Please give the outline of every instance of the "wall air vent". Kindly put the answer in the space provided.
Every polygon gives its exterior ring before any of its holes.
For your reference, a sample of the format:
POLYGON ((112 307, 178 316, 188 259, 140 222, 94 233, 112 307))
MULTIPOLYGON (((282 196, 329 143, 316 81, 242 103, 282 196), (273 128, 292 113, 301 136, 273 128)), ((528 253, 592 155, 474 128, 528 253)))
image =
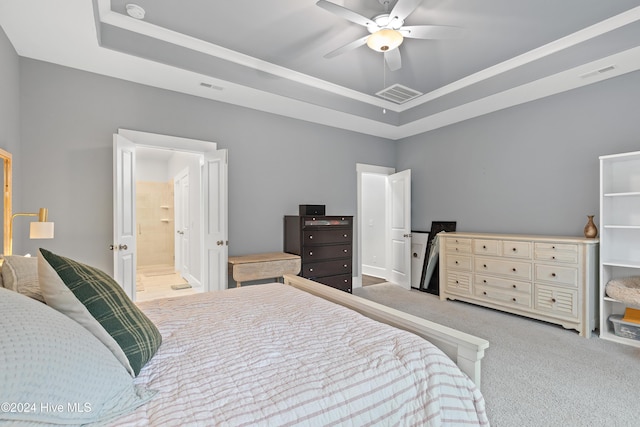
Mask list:
POLYGON ((611 65, 609 66, 608 66, 579 75, 580 78, 588 78, 603 74, 612 71, 616 69, 615 65, 611 65))
POLYGON ((208 83, 204 82, 202 82, 201 81, 200 86, 203 87, 216 90, 222 90, 225 88, 208 83))
POLYGON ((423 94, 422 93, 401 85, 399 84, 395 84, 376 93, 376 95, 386 100, 394 102, 398 104, 402 104, 423 94))

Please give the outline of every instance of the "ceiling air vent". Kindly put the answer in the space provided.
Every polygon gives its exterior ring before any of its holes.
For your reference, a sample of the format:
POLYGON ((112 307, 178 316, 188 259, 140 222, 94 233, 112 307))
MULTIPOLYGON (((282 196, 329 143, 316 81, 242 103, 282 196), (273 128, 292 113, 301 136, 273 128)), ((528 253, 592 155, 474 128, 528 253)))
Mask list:
POLYGON ((399 84, 395 84, 376 93, 376 95, 386 100, 394 102, 398 104, 402 104, 423 94, 422 93, 401 85, 399 84))

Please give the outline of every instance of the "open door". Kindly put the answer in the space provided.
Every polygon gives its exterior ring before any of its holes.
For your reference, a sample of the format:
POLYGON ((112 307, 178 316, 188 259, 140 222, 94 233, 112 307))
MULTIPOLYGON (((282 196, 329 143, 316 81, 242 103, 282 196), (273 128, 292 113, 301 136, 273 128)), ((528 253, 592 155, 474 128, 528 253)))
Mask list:
POLYGON ((136 254, 136 226, 135 203, 136 192, 135 181, 135 144, 122 136, 114 133, 114 231, 113 242, 110 248, 114 253, 114 279, 125 291, 130 298, 135 299, 136 262, 135 258, 136 254))
POLYGON ((411 170, 406 170, 387 176, 387 234, 388 238, 387 253, 387 263, 388 269, 387 280, 409 290, 411 286, 411 170))
POLYGON ((204 225, 202 229, 204 233, 204 262, 205 270, 202 278, 206 290, 222 290, 227 288, 228 237, 227 207, 228 203, 227 186, 227 150, 219 150, 205 153, 202 173, 203 207, 204 211, 202 217, 204 221, 204 225))
POLYGON ((227 211, 228 207, 227 184, 228 169, 227 158, 227 150, 216 150, 216 143, 120 129, 118 134, 114 134, 114 241, 110 248, 114 251, 114 278, 123 288, 130 298, 135 299, 136 261, 136 232, 135 199, 136 193, 135 176, 136 145, 139 139, 148 147, 167 148, 202 154, 201 195, 201 229, 204 235, 201 246, 201 282, 204 291, 227 289, 228 229, 227 211))

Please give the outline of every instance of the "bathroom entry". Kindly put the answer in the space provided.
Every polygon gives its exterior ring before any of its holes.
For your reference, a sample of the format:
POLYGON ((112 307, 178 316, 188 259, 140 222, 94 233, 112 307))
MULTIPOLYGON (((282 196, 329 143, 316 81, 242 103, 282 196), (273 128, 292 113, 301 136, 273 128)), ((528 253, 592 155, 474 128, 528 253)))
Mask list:
POLYGON ((228 230, 227 211, 228 153, 226 149, 218 149, 215 142, 196 140, 124 129, 118 129, 118 133, 113 135, 113 175, 114 179, 113 194, 113 241, 107 248, 113 252, 113 277, 131 299, 136 299, 137 224, 136 215, 136 179, 146 179, 138 175, 136 151, 148 148, 172 152, 168 162, 170 170, 161 181, 166 181, 185 167, 189 168, 190 183, 189 220, 189 283, 200 292, 227 289, 228 230))
POLYGON ((136 285, 136 299, 139 301, 194 292, 190 279, 190 223, 198 221, 190 215, 190 164, 199 168, 200 155, 194 154, 178 153, 174 151, 152 148, 138 148, 136 155, 136 285), (178 165, 183 165, 178 173, 171 177, 178 165))

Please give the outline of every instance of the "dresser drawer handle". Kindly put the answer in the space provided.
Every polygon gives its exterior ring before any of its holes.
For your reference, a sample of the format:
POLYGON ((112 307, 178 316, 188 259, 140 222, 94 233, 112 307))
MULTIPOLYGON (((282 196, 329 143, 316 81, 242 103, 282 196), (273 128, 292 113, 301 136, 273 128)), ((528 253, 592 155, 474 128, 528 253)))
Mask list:
POLYGON ((313 272, 313 268, 311 268, 310 267, 309 272, 313 272))
POLYGON ((485 283, 486 285, 487 281, 486 279, 485 279, 483 279, 483 283, 485 283))
POLYGON ((515 248, 512 248, 513 253, 514 252, 517 252, 517 248, 513 247, 515 248))
POLYGON ((515 272, 518 270, 516 268, 512 268, 512 271, 515 272))
POLYGON ((551 273, 551 277, 556 277, 556 273, 551 273))
POLYGON ((517 300, 514 296, 514 298, 512 298, 513 302, 517 302, 517 300))
POLYGON ((552 256, 551 259, 554 260, 557 258, 554 256, 552 256))
POLYGON ((517 285, 513 284, 512 286, 515 290, 517 287, 517 285))
POLYGON ((487 295, 487 292, 485 291, 483 291, 483 295, 487 295))
POLYGON ((454 282, 457 284, 459 284, 459 281, 457 280, 454 282))
POLYGON ((311 252, 310 250, 309 255, 312 256, 313 254, 312 250, 311 252))
POLYGON ((344 237, 347 238, 348 236, 348 234, 344 234, 344 237))
POLYGON ((552 303, 556 303, 556 299, 554 298, 552 298, 551 301, 552 303))
POLYGON ((309 239, 313 239, 313 235, 311 235, 310 234, 309 239))
POLYGON ((483 249, 486 249, 486 245, 483 245, 483 249))
POLYGON ((487 268, 487 265, 485 264, 484 263, 483 268, 487 268))
POLYGON ((346 249, 344 249, 343 252, 346 253, 349 251, 346 249))
POLYGON ((457 261, 455 261, 455 264, 457 265, 460 263, 457 261))
POLYGON ((349 266, 345 264, 344 263, 343 267, 346 268, 349 266))

